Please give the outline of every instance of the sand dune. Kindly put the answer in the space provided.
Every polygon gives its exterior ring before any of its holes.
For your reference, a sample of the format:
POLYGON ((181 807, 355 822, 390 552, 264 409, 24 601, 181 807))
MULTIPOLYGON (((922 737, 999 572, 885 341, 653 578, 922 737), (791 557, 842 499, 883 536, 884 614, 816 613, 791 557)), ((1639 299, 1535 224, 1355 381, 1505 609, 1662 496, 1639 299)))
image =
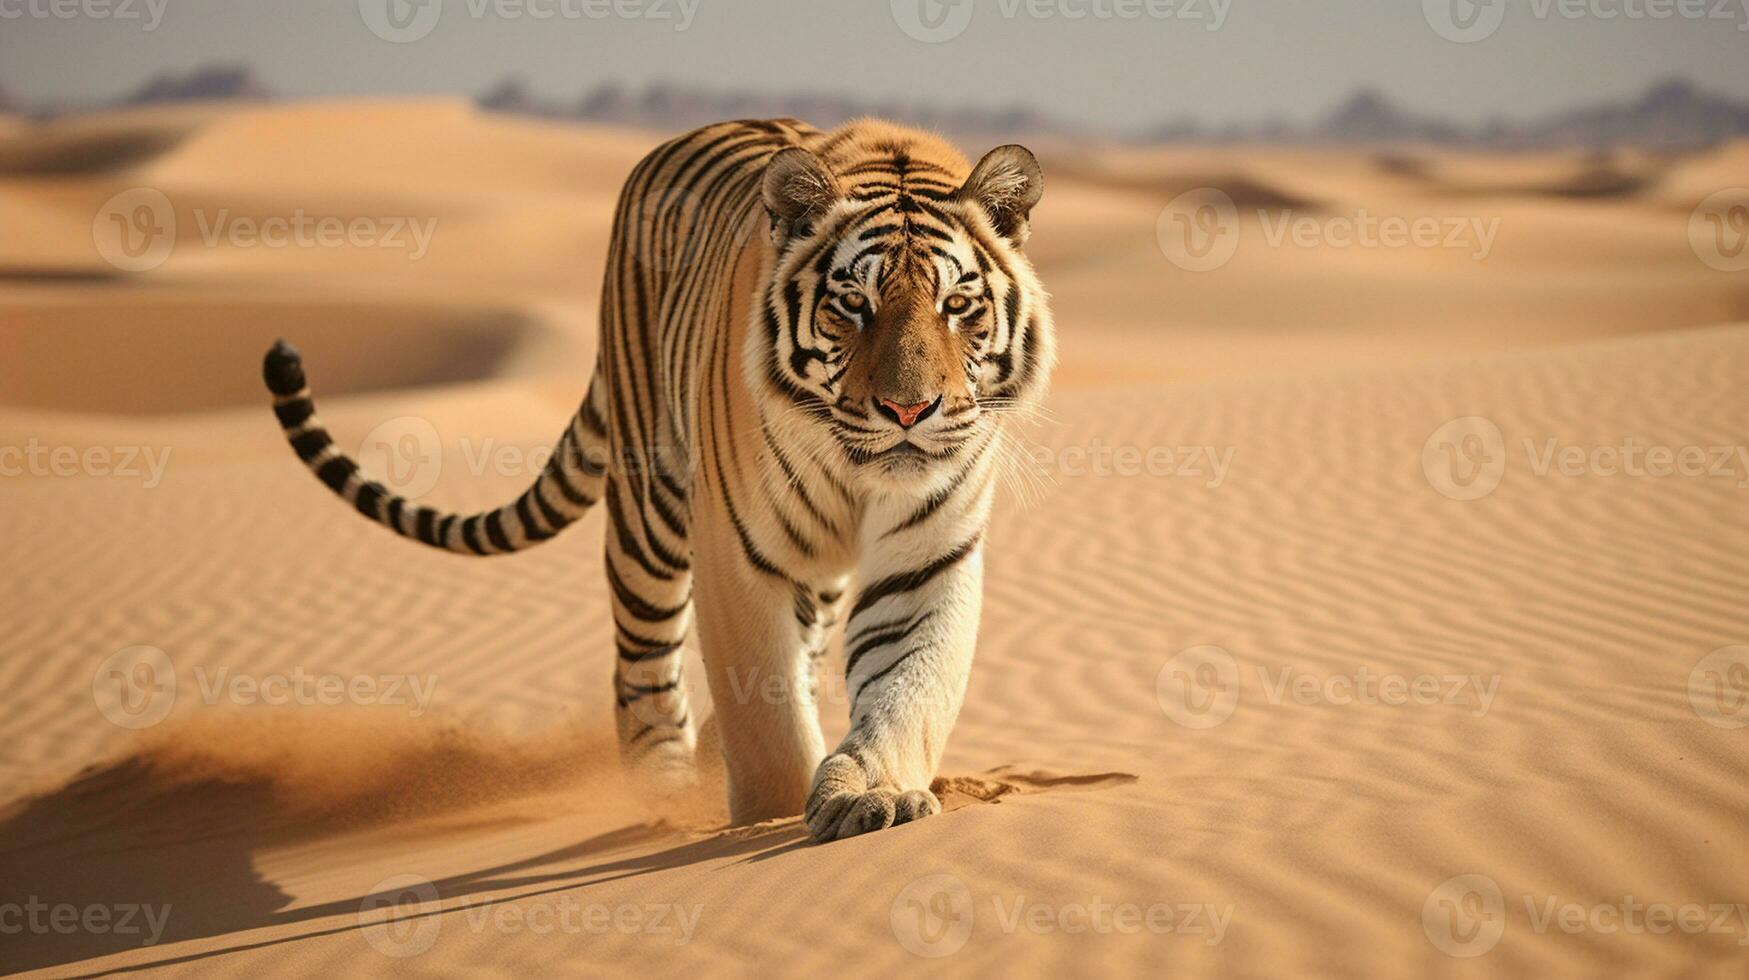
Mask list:
MULTIPOLYGON (((22 963, 96 970, 190 959, 208 968, 289 973, 347 960, 383 966, 358 913, 379 882, 411 873, 441 895, 435 946, 412 961, 457 969, 615 961, 719 971, 787 955, 795 968, 824 968, 853 950, 871 972, 916 965, 891 907, 911 880, 953 874, 975 897, 976 928, 951 965, 1143 969, 1168 952, 1188 973, 1264 973, 1285 954, 1306 971, 1457 970, 1426 938, 1418 914, 1431 889, 1458 873, 1488 874, 1508 895, 1578 901, 1730 902, 1743 876, 1741 746, 1694 714, 1686 687, 1698 660, 1746 634, 1740 479, 1537 475, 1517 443, 1715 445, 1749 423, 1736 383, 1749 368, 1749 330, 1733 327, 1439 368, 1270 383, 1064 392, 1053 406, 1063 421, 1038 434, 1067 466, 1069 446, 1216 447, 1227 471, 1102 477, 1061 472, 1041 501, 1000 515, 981 662, 945 769, 973 789, 939 820, 826 848, 806 848, 794 822, 727 834, 711 830, 711 803, 659 826, 620 789, 608 745, 606 610, 593 553, 599 523, 514 562, 468 564, 391 541, 333 505, 270 445, 271 425, 246 410, 157 428, 170 446, 208 445, 152 491, 41 479, 14 488, 4 530, 36 573, 8 591, 9 648, 8 657, 19 765, 9 781, 45 791, 6 814, 6 879, 81 900, 139 894, 183 903, 166 945, 122 951, 119 937, 47 937, 16 947, 22 963), (430 715, 350 718, 331 709, 205 706, 194 671, 428 675, 436 688, 430 715), (1094 901, 1232 906, 1225 937, 1009 935, 992 903, 1017 895, 1052 908, 1094 901), (138 740, 97 720, 90 674, 108 653, 148 639, 173 654, 185 688, 171 721, 138 740), (1484 411, 1509 439, 1509 471, 1491 496, 1467 503, 1435 493, 1421 465, 1423 442, 1448 418, 1484 411), (1218 644, 1241 664, 1239 707, 1225 723, 1202 731, 1174 723, 1155 686, 1177 650, 1218 644), (1298 677, 1477 677, 1494 689, 1435 704, 1271 703, 1282 670, 1298 677), (696 935, 530 935, 511 921, 574 901, 608 908, 666 902, 701 907, 696 935), (103 555, 138 556, 74 593, 103 555), (106 756, 112 760, 57 789, 51 774, 106 756), (831 945, 799 939, 826 928, 831 945)), ((1734 970, 1741 936, 1539 936, 1515 903, 1502 942, 1474 966, 1495 971, 1734 970)), ((425 411, 447 431, 538 442, 565 409, 496 385, 468 392, 333 402, 332 424, 352 436, 394 412, 425 411)), ((434 495, 462 503, 496 498, 517 481, 460 473, 434 495)), ((66 441, 50 421, 6 433, 66 441)))
MULTIPOLYGON (((683 806, 652 814, 622 784, 611 739, 610 631, 597 512, 561 540, 518 558, 474 563, 396 541, 336 505, 288 453, 256 389, 260 346, 281 333, 303 345, 336 438, 363 449, 429 431, 413 458, 434 502, 463 508, 499 502, 520 489, 581 395, 607 218, 618 182, 651 137, 492 120, 450 104, 409 103, 124 116, 23 137, 50 145, 132 131, 178 132, 175 142, 104 168, 45 170, 57 150, 0 142, 0 194, 0 218, 28 227, 40 249, 0 240, 0 445, 42 454, 0 457, 0 535, 14 557, 1 602, 0 906, 139 907, 136 928, 35 929, 0 937, 0 968, 61 976, 171 969, 216 974, 670 972, 1015 972, 1080 975, 1742 975, 1749 764, 1740 728, 1749 526, 1745 523, 1749 286, 1696 260, 1675 200, 1697 194, 1716 158, 1676 162, 1652 188, 1597 198, 1541 191, 1583 171, 1577 158, 1380 161, 1373 154, 1179 151, 1065 161, 1037 217, 1036 252, 1062 321, 1063 379, 994 526, 979 663, 937 787, 947 812, 917 824, 816 849, 795 820, 726 829, 716 773, 683 806), (115 192, 159 184, 183 207, 265 215, 299 206, 350 217, 424 209, 452 233, 414 264, 355 248, 276 252, 192 244, 147 274, 109 267, 92 247, 92 214, 115 192), (1268 243, 1281 215, 1353 216, 1361 209, 1403 217, 1500 219, 1491 254, 1268 243), (1195 273, 1162 253, 1156 221, 1174 194, 1201 186, 1272 189, 1244 206, 1230 262, 1195 273), (1612 910, 1628 903, 1726 908, 1720 930, 1566 930, 1547 909, 1612 910), (1702 451, 1703 472, 1668 476, 1611 472, 1634 447, 1702 451), (345 707, 321 702, 324 679, 369 685, 345 707)), ((827 738, 845 728, 842 686, 825 684, 827 738)))

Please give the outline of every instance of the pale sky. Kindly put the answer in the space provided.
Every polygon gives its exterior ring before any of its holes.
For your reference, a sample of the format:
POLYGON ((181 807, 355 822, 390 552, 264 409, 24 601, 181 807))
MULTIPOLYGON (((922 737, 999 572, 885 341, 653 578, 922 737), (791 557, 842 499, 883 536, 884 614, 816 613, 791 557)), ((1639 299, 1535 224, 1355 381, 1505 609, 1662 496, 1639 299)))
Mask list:
POLYGON ((102 101, 128 93, 152 74, 222 62, 247 62, 273 92, 292 97, 377 93, 477 93, 510 75, 520 76, 541 96, 570 100, 603 81, 635 87, 661 80, 739 90, 849 93, 938 105, 1021 105, 1100 127, 1141 127, 1184 116, 1218 124, 1278 117, 1296 123, 1326 112, 1359 86, 1375 86, 1408 107, 1470 122, 1496 115, 1515 117, 1636 95, 1654 80, 1680 74, 1709 89, 1749 100, 1749 0, 1481 0, 1247 0, 414 0, 399 22, 430 33, 409 43, 392 43, 373 33, 361 8, 380 10, 410 0, 0 0, 0 87, 24 103, 102 101), (937 24, 960 33, 936 44, 918 40, 900 27, 937 24), (1440 36, 1434 22, 1488 31, 1483 39, 1463 44, 1440 36), (420 3, 438 3, 436 21, 420 22, 420 3), (637 16, 591 17, 616 8, 637 16))

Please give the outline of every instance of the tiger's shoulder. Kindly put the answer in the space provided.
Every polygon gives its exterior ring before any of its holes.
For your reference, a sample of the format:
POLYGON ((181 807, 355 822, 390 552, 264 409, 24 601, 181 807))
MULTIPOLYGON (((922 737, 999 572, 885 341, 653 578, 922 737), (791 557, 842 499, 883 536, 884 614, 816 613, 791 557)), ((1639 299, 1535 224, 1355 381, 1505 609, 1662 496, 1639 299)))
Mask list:
POLYGON ((875 118, 859 118, 827 131, 793 118, 731 120, 709 124, 671 138, 650 152, 634 172, 633 183, 668 183, 726 167, 751 170, 762 168, 772 155, 792 146, 809 150, 850 189, 855 189, 868 175, 891 169, 893 163, 920 172, 933 172, 945 178, 964 179, 970 168, 964 155, 947 139, 934 133, 875 118))

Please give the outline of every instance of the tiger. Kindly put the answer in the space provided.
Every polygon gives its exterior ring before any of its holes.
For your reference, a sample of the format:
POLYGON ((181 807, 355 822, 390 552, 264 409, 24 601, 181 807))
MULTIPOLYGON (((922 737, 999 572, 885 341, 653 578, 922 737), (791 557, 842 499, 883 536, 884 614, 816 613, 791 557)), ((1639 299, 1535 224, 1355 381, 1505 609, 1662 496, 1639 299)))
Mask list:
POLYGON ((965 696, 980 618, 986 534, 1011 423, 1039 409, 1056 357, 1050 302, 1024 249, 1044 179, 1035 154, 1017 143, 995 147, 973 166, 943 137, 878 120, 857 120, 826 132, 789 118, 716 123, 664 142, 635 165, 618 198, 600 302, 599 347, 585 396, 534 481, 511 504, 465 517, 410 502, 361 471, 317 418, 301 356, 282 339, 265 354, 264 377, 282 431, 308 470, 365 517, 419 543, 465 556, 510 554, 552 539, 598 503, 606 505, 605 572, 614 620, 616 725, 622 761, 643 786, 671 796, 697 788, 700 735, 681 675, 683 645, 697 629, 732 822, 737 826, 800 814, 813 843, 841 839, 919 820, 941 811, 931 784, 965 696), (818 717, 820 663, 840 621, 850 730, 828 754, 818 717))

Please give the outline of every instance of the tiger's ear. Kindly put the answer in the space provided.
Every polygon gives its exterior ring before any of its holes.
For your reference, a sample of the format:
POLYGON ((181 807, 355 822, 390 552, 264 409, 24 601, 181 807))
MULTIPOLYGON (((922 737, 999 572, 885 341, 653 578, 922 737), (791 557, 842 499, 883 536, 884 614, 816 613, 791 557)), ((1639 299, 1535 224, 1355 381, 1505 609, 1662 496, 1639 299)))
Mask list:
POLYGON ((973 202, 982 208, 997 232, 1017 246, 1023 246, 1029 234, 1029 214, 1043 195, 1043 172, 1031 151, 1017 144, 1007 144, 991 150, 980 160, 956 195, 959 200, 973 202))
POLYGON ((823 163, 808 150, 798 147, 789 147, 774 155, 767 164, 763 182, 763 197, 765 205, 773 220, 773 240, 777 245, 793 235, 808 233, 810 219, 817 218, 832 206, 842 195, 836 180, 823 163))

